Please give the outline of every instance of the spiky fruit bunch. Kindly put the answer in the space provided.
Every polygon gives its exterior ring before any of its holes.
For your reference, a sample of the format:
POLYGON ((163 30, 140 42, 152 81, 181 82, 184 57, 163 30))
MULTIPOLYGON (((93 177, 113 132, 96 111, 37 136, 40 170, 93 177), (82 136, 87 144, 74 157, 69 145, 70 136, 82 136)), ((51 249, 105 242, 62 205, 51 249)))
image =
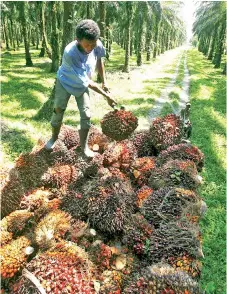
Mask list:
POLYGON ((168 262, 171 266, 178 270, 184 271, 194 278, 199 278, 201 273, 201 262, 198 260, 192 257, 187 254, 181 254, 181 256, 175 257, 169 257, 168 262))
POLYGON ((61 128, 60 133, 58 139, 63 142, 65 146, 69 149, 70 149, 79 145, 80 141, 79 135, 78 131, 74 128, 70 126, 63 125, 61 128))
POLYGON ((0 248, 1 271, 1 277, 5 279, 6 278, 11 278, 24 266, 26 262, 27 256, 25 249, 29 246, 31 242, 26 237, 22 236, 12 241, 8 244, 0 248))
POLYGON ((180 117, 173 114, 168 114, 168 115, 162 118, 159 117, 154 120, 150 128, 150 132, 149 136, 153 146, 154 146, 157 151, 160 151, 165 149, 172 145, 179 144, 182 138, 183 134, 183 123, 180 118, 180 117))
POLYGON ((92 126, 89 131, 89 135, 88 144, 91 150, 98 152, 102 154, 107 148, 109 143, 110 143, 110 139, 105 135, 98 129, 96 127, 92 126))
POLYGON ((13 211, 19 208, 19 205, 22 198, 26 190, 21 179, 15 169, 11 170, 11 171, 9 180, 6 182, 1 191, 1 216, 4 217, 6 216, 13 211))
POLYGON ((54 210, 45 216, 38 224, 35 230, 35 235, 36 241, 39 245, 41 247, 45 249, 49 248, 53 246, 60 240, 64 237, 65 233, 70 230, 70 222, 71 218, 70 215, 60 210, 54 210))
POLYGON ((102 155, 98 153, 90 160, 87 160, 87 167, 85 167, 83 173, 85 177, 92 177, 96 176, 98 171, 103 165, 103 155, 102 155))
POLYGON ((156 165, 156 161, 154 157, 144 157, 142 158, 136 158, 132 163, 130 167, 130 169, 133 179, 138 186, 141 187, 145 185, 147 185, 148 181, 149 178, 152 170, 155 169, 156 165))
POLYGON ((199 229, 196 227, 189 227, 188 223, 185 225, 179 224, 175 222, 169 222, 166 224, 161 224, 158 229, 154 230, 152 234, 148 244, 146 253, 147 255, 147 259, 151 262, 159 262, 162 258, 167 259, 171 256, 178 256, 182 253, 187 253, 194 257, 201 256, 202 249, 201 248, 201 242, 199 239, 199 229))
POLYGON ((114 143, 110 145, 109 145, 108 149, 104 152, 104 156, 103 163, 104 167, 108 167, 112 166, 113 167, 118 168, 124 171, 128 171, 131 163, 137 156, 136 150, 134 146, 130 141, 126 140, 122 142, 120 142, 114 143))
POLYGON ((144 201, 153 193, 153 189, 152 189, 149 187, 145 185, 136 192, 137 198, 137 205, 140 209, 142 206, 144 201))
POLYGON ((145 254, 147 244, 148 244, 153 231, 153 228, 142 215, 138 214, 136 214, 132 216, 132 220, 125 225, 123 240, 122 238, 123 243, 132 248, 135 253, 139 255, 141 255, 145 254))
POLYGON ((112 234, 122 231, 126 221, 131 215, 134 209, 135 203, 135 196, 131 187, 129 183, 116 178, 107 178, 106 180, 98 182, 94 182, 93 186, 87 194, 89 198, 88 209, 88 213, 89 219, 92 225, 99 229, 100 231, 112 234))
POLYGON ((171 221, 175 221, 183 217, 182 214, 187 208, 189 205, 193 204, 199 208, 200 204, 200 199, 198 195, 192 191, 179 188, 169 188, 165 187, 153 192, 151 196, 150 196, 144 201, 142 206, 141 211, 148 221, 152 223, 157 228, 161 223, 165 223, 171 221))
POLYGON ((87 194, 80 191, 81 190, 75 189, 77 190, 67 190, 66 195, 63 197, 61 205, 61 209, 64 211, 65 211, 70 214, 73 218, 82 220, 86 220, 87 219, 88 211, 88 198, 87 194))
POLYGON ((76 181, 82 174, 80 170, 74 166, 68 165, 57 165, 57 166, 49 168, 42 178, 44 186, 52 187, 53 188, 62 188, 63 190, 67 188, 67 187, 72 181, 76 181))
POLYGON ((139 280, 138 278, 129 285, 123 292, 125 294, 133 293, 142 294, 153 294, 157 293, 166 294, 164 293, 173 294, 195 294, 193 293, 199 294, 200 292, 198 283, 191 278, 188 274, 182 271, 178 271, 172 267, 167 264, 158 263, 148 267, 141 271, 139 280))
POLYGON ((14 233, 17 233, 23 230, 25 227, 30 218, 34 215, 32 212, 28 212, 27 210, 16 210, 4 218, 3 218, 1 222, 4 223, 4 222, 6 223, 7 231, 14 233))
POLYGON ((112 293, 114 294, 118 294, 122 293, 121 290, 122 279, 122 275, 119 271, 111 270, 107 270, 102 273, 102 281, 99 294, 100 293, 103 294, 108 294, 112 293))
POLYGON ((112 255, 111 247, 101 242, 91 246, 89 249, 89 257, 93 263, 97 266, 98 271, 101 272, 107 269, 110 269, 112 264, 113 258, 112 259, 113 253, 112 255))
POLYGON ((182 144, 174 145, 169 147, 165 150, 161 151, 158 157, 158 161, 161 165, 162 164, 171 159, 188 160, 193 161, 196 165, 198 171, 201 171, 204 165, 204 155, 198 147, 191 145, 193 144, 186 143, 188 144, 182 144))
MULTIPOLYGON (((53 251, 55 252, 46 252, 34 258, 27 266, 27 270, 38 280, 38 284, 44 289, 46 293, 56 294, 65 293, 72 294, 76 293, 87 294, 95 294, 94 285, 93 281, 91 281, 92 275, 88 272, 92 269, 86 268, 87 264, 84 260, 73 253, 65 252, 53 251)), ((22 294, 23 282, 18 284, 14 286, 14 294, 22 294)), ((29 279, 28 274, 25 278, 29 279)))
POLYGON ((143 131, 139 131, 132 135, 132 139, 131 137, 130 139, 136 148, 138 156, 139 157, 144 157, 157 155, 155 154, 155 150, 152 144, 151 145, 150 135, 148 130, 141 130, 143 131))
POLYGON ((101 121, 101 125, 102 131, 105 135, 117 141, 120 141, 128 138, 134 131, 137 128, 138 124, 138 119, 134 116, 132 112, 123 110, 115 110, 106 114, 101 121))
POLYGON ((192 190, 198 187, 201 182, 201 177, 198 175, 196 167, 193 161, 170 160, 162 166, 151 171, 151 174, 149 179, 148 184, 151 188, 156 189, 162 188, 167 186, 172 187, 176 186, 192 190))

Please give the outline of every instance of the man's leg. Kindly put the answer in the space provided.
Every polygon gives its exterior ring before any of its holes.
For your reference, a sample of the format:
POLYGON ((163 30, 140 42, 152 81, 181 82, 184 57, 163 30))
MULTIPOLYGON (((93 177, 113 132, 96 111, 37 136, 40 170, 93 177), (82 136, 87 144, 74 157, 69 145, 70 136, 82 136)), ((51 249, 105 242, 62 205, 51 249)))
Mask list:
POLYGON ((65 90, 59 81, 58 79, 56 82, 55 93, 55 97, 53 114, 51 120, 52 132, 52 136, 50 140, 46 143, 45 147, 48 151, 52 151, 54 144, 58 138, 62 123, 65 109, 66 109, 69 99, 71 95, 65 90))
POLYGON ((80 114, 80 128, 79 133, 80 139, 80 143, 82 151, 87 157, 94 157, 94 152, 88 148, 88 135, 91 124, 90 121, 91 116, 90 107, 90 100, 89 91, 87 90, 83 95, 77 98, 76 99, 77 104, 80 114))

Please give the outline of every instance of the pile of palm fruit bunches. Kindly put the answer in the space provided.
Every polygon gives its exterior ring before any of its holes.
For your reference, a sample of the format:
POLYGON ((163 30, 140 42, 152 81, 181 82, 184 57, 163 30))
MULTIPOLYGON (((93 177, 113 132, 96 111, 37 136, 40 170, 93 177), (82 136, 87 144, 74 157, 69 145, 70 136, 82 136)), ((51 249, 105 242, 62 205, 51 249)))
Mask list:
POLYGON ((198 173, 203 169, 204 155, 197 147, 184 140, 183 123, 180 117, 172 114, 154 119, 150 126, 149 130, 135 131, 138 125, 138 120, 131 112, 124 110, 115 110, 106 114, 101 122, 102 131, 94 127, 90 128, 89 145, 96 153, 93 159, 84 158, 79 151, 79 134, 74 128, 63 125, 58 139, 52 152, 44 150, 44 141, 40 140, 30 153, 21 154, 12 169, 7 172, 3 171, 1 191, 2 201, 1 240, 1 270, 2 286, 1 293, 23 294, 34 293, 71 294, 75 293, 90 294, 95 293, 118 294, 123 293, 148 294, 195 294, 200 293, 199 280, 201 271, 202 243, 199 221, 206 210, 206 205, 196 191, 201 182, 201 177, 198 173))

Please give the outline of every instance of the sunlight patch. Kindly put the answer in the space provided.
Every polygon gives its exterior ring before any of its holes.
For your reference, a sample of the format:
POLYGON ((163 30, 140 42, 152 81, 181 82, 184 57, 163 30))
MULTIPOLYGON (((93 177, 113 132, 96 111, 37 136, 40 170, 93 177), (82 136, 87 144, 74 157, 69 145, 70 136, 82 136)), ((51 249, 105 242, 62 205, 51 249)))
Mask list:
POLYGON ((226 169, 226 155, 225 157, 226 143, 225 137, 226 136, 214 133, 211 136, 211 140, 214 151, 218 159, 219 163, 222 167, 224 169, 226 169))
POLYGON ((47 100, 47 98, 44 94, 43 92, 34 90, 30 90, 29 92, 35 97, 39 99, 37 100, 43 103, 47 100))
POLYGON ((207 86, 203 85, 201 85, 197 96, 201 98, 199 99, 203 99, 206 100, 210 99, 214 91, 214 88, 212 87, 207 86))
POLYGON ((0 82, 9 82, 9 78, 5 76, 0 76, 0 82))

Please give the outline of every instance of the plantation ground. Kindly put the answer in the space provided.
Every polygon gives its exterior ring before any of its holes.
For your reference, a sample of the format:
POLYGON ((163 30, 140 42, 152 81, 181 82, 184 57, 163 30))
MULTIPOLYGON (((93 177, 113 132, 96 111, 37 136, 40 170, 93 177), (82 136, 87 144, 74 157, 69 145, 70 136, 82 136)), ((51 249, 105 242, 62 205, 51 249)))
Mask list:
MULTIPOLYGON (((127 110, 131 110, 139 119, 139 129, 149 128, 148 114, 156 104, 160 96, 169 84, 176 70, 176 66, 179 61, 179 70, 172 89, 168 96, 174 108, 179 111, 180 94, 182 90, 182 82, 184 78, 184 63, 180 56, 187 54, 187 64, 190 75, 190 81, 191 121, 193 125, 193 129, 191 141, 205 153, 206 161, 202 175, 205 180, 200 190, 200 194, 208 204, 208 211, 201 223, 203 238, 203 246, 204 256, 201 284, 206 293, 226 293, 225 276, 225 255, 226 242, 225 217, 225 171, 226 167, 225 154, 226 143, 225 122, 225 102, 226 92, 225 77, 221 73, 221 69, 214 69, 212 64, 194 48, 186 52, 184 47, 172 50, 158 57, 156 61, 147 62, 141 67, 137 69, 135 57, 132 58, 132 71, 128 74, 120 72, 124 62, 124 51, 115 44, 113 50, 111 60, 106 64, 107 76, 113 95, 119 103, 125 105, 127 110)), ((20 153, 30 151, 40 136, 47 138, 50 134, 50 126, 48 121, 34 121, 33 117, 41 106, 48 98, 54 82, 55 74, 49 73, 50 63, 48 58, 38 58, 38 50, 31 50, 34 67, 30 68, 24 67, 24 51, 23 47, 17 52, 3 53, 1 85, 2 95, 2 147, 2 164, 6 165, 11 164, 20 153)), ((92 93, 92 100, 93 124, 99 126, 100 119, 111 109, 100 95, 92 93)), ((79 123, 79 116, 74 99, 72 97, 65 115, 64 123, 77 127, 79 123)), ((161 111, 161 116, 173 111, 171 104, 165 102, 161 111)))

